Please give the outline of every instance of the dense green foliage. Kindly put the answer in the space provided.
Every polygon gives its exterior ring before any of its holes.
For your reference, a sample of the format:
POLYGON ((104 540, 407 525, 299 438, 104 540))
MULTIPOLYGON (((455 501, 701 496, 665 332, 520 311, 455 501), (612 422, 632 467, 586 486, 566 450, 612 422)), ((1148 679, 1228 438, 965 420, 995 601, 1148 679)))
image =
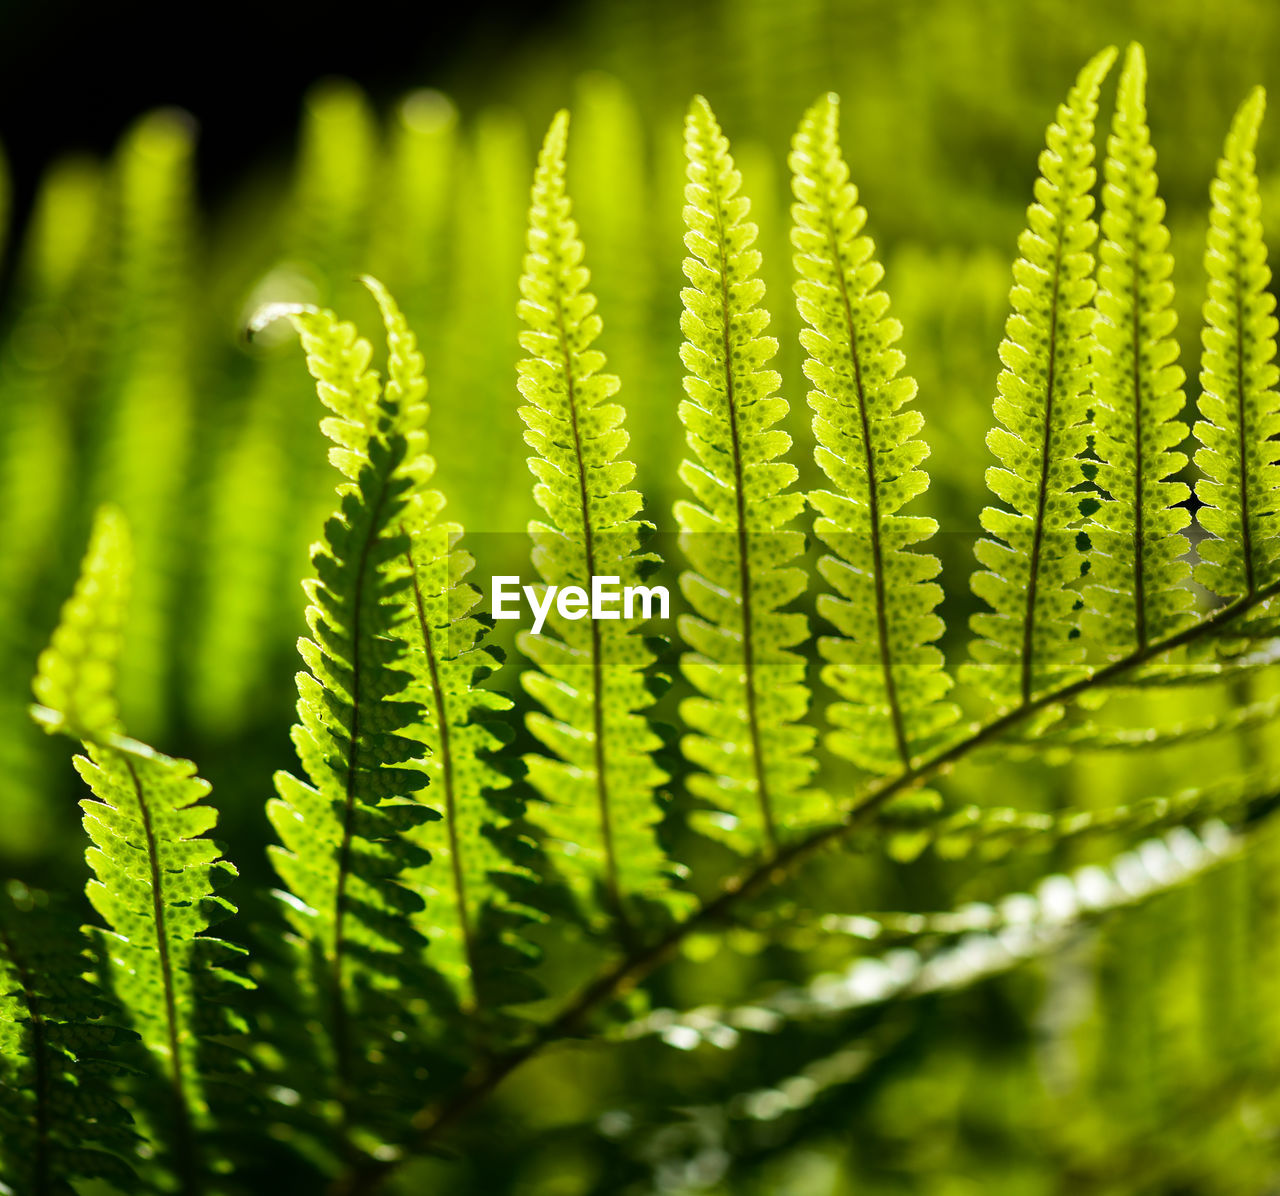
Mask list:
POLYGON ((0 335, 0 499, 12 515, 0 570, 0 758, 7 780, 0 903, 0 1192, 69 1192, 877 1193, 1246 1193, 1274 1188, 1280 1101, 1280 675, 1276 674, 1280 409, 1260 88, 1241 97, 1239 75, 1280 32, 1263 5, 1195 30, 1208 48, 1195 71, 1172 50, 1195 14, 1177 2, 1142 46, 1067 64, 1032 21, 935 6, 742 3, 732 14, 665 1, 593 10, 576 37, 616 73, 584 75, 532 155, 546 112, 543 67, 526 63, 518 111, 487 108, 464 120, 441 94, 415 93, 383 124, 356 88, 329 82, 308 97, 297 176, 262 231, 241 224, 207 256, 192 198, 193 128, 171 111, 143 118, 106 169, 78 160, 50 173, 20 245, 0 335), (599 579, 672 590, 671 617, 580 618, 552 601, 544 628, 490 618, 489 578, 523 573, 536 599, 599 579), (861 105, 870 86, 917 108, 889 129, 861 105), (1029 138, 1054 100, 1014 60, 1066 91, 1037 162, 1029 138), (981 63, 1010 89, 946 66, 980 30, 981 63), (858 38, 855 18, 876 24, 880 59, 858 38), (1181 368, 1201 338, 1199 378, 1181 368))

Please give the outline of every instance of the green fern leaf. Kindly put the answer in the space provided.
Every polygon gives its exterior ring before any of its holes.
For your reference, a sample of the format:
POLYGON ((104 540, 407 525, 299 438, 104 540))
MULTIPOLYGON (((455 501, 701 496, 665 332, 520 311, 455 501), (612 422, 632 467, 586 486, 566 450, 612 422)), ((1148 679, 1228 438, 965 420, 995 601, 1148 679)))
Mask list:
POLYGON ((422 751, 411 730, 421 722, 421 707, 405 693, 410 680, 401 630, 408 580, 397 566, 410 546, 401 526, 410 513, 415 477, 405 467, 420 389, 397 372, 384 390, 370 367, 371 346, 330 312, 296 306, 267 308, 255 321, 255 328, 283 315, 291 320, 301 339, 319 396, 333 414, 321 423, 332 443, 330 458, 346 480, 339 488, 340 508, 327 522, 312 557, 315 576, 306 583, 309 636, 298 647, 308 670, 298 673, 298 718, 292 737, 306 779, 281 771, 267 812, 282 844, 271 848, 272 861, 287 886, 286 914, 296 936, 307 1013, 324 1027, 321 1048, 344 1126, 355 1125, 354 1096, 363 1093, 365 1121, 373 1118, 373 1093, 384 1089, 392 1072, 371 1062, 393 1051, 398 1026, 361 1015, 362 991, 394 988, 404 976, 417 977, 424 941, 411 922, 424 903, 404 885, 406 870, 427 863, 427 853, 409 838, 414 828, 438 815, 414 799, 425 779, 412 765, 422 751))
POLYGON ((1026 230, 1021 234, 1005 337, 999 354, 1004 365, 994 409, 998 424, 987 440, 1001 464, 987 471, 988 487, 1010 508, 986 507, 981 525, 993 538, 980 540, 975 551, 982 569, 973 576, 973 590, 992 610, 973 616, 975 662, 965 671, 1003 706, 1023 703, 1072 676, 1083 658, 1073 586, 1082 573, 1083 559, 1077 540, 1081 496, 1073 492, 1085 479, 1080 455, 1086 447, 1093 260, 1091 249, 1097 230, 1092 220, 1093 138, 1099 88, 1116 55, 1111 47, 1087 63, 1049 130, 1026 230))
POLYGON ((777 851, 782 832, 813 820, 820 811, 807 787, 812 775, 813 730, 798 724, 810 705, 803 658, 791 650, 808 636, 804 615, 782 610, 806 589, 805 572, 791 564, 804 550, 804 535, 785 527, 804 510, 803 495, 790 490, 798 470, 778 458, 791 446, 790 436, 774 427, 789 407, 776 393, 780 375, 765 367, 777 351, 776 339, 763 335, 768 323, 755 226, 726 140, 705 98, 696 97, 686 118, 685 141, 688 170, 684 272, 692 285, 683 290, 681 358, 687 370, 680 415, 693 456, 682 461, 679 474, 696 501, 675 503, 681 549, 692 567, 680 575, 681 590, 695 613, 680 617, 680 635, 694 650, 683 655, 680 668, 700 694, 681 703, 681 717, 694 733, 683 737, 684 755, 701 770, 688 777, 689 790, 715 808, 698 812, 700 827, 744 854, 777 851))
POLYGON ((436 466, 427 450, 424 364, 413 333, 387 290, 374 280, 365 279, 381 310, 388 341, 388 396, 402 412, 408 452, 405 468, 415 479, 402 529, 409 539, 398 569, 407 581, 405 621, 401 631, 409 650, 403 665, 413 678, 405 694, 422 706, 422 725, 408 733, 421 743, 422 766, 430 782, 425 797, 442 818, 416 827, 409 837, 432 855, 430 866, 410 872, 405 879, 426 901, 415 922, 429 945, 428 961, 445 977, 463 1007, 474 1008, 533 998, 538 990, 512 973, 531 960, 532 951, 515 933, 532 915, 508 897, 513 879, 529 874, 511 861, 520 848, 511 822, 523 814, 522 802, 506 793, 512 781, 495 767, 491 759, 511 738, 511 727, 499 719, 513 705, 509 699, 478 684, 502 663, 495 648, 485 645, 486 627, 472 614, 481 594, 464 580, 476 562, 459 545, 462 527, 438 520, 445 498, 428 487, 436 466))
POLYGON ((125 590, 132 563, 127 525, 119 512, 109 506, 98 513, 81 576, 48 649, 41 655, 34 690, 41 704, 33 713, 46 728, 82 740, 88 754, 74 761, 95 799, 82 802, 85 828, 93 842, 86 856, 95 876, 86 889, 91 902, 110 929, 100 935, 110 984, 166 1080, 172 1164, 184 1192, 199 1190, 204 1167, 197 1135, 210 1121, 202 1052, 205 1038, 228 1037, 242 1028, 236 1020, 212 1010, 199 998, 208 991, 246 983, 224 966, 242 950, 204 933, 234 912, 234 906, 214 893, 236 872, 207 834, 216 825, 217 811, 201 802, 210 790, 189 761, 168 758, 124 736, 114 698, 125 590))
POLYGON ((957 709, 944 700, 952 685, 935 642, 944 628, 934 609, 942 599, 937 558, 911 550, 938 530, 935 520, 899 514, 901 507, 928 488, 928 476, 918 467, 929 451, 919 434, 924 422, 920 412, 901 410, 916 394, 915 380, 900 374, 906 359, 894 345, 901 335, 901 324, 887 315, 889 297, 878 287, 883 273, 865 229, 866 216, 838 145, 838 97, 828 95, 807 112, 793 143, 795 287, 799 312, 810 327, 802 332, 817 448, 815 459, 836 488, 809 495, 819 514, 814 530, 831 551, 819 561, 819 572, 836 593, 819 595, 818 612, 837 627, 841 636, 820 638, 824 681, 842 697, 828 715, 838 730, 827 739, 833 751, 874 773, 892 773, 906 767, 956 719, 957 709))
POLYGON ((1096 309, 1095 420, 1096 483, 1106 493, 1088 528, 1092 551, 1083 625, 1089 641, 1117 654, 1141 648, 1178 630, 1189 618, 1193 597, 1185 585, 1191 567, 1181 559, 1190 548, 1182 530, 1191 520, 1182 504, 1191 494, 1185 483, 1167 480, 1187 464, 1186 455, 1173 451, 1187 436, 1187 426, 1176 417, 1184 405, 1182 369, 1178 366, 1169 233, 1163 223, 1164 205, 1158 196, 1155 157, 1146 121, 1145 95, 1146 67, 1142 48, 1135 43, 1128 48, 1106 158, 1096 309))
MULTIPOLYGON (((526 327, 519 340, 528 354, 519 364, 519 390, 527 402, 520 412, 528 427, 524 437, 538 455, 530 459, 536 498, 549 520, 530 523, 535 567, 546 584, 590 590, 593 578, 617 578, 617 586, 638 586, 644 566, 655 558, 638 550, 646 525, 637 520, 642 496, 627 488, 636 470, 621 455, 628 442, 622 406, 609 401, 619 391, 618 379, 602 373, 605 357, 591 346, 602 330, 564 180, 568 114, 555 117, 542 148, 533 186, 528 239, 519 310, 526 327)), ((547 802, 535 818, 554 840, 570 848, 559 857, 572 888, 585 899, 596 882, 603 886, 605 907, 625 934, 633 916, 627 905, 636 896, 662 900, 668 889, 670 868, 657 841, 655 793, 666 777, 652 759, 661 742, 642 712, 654 702, 644 675, 656 657, 639 633, 643 619, 570 620, 555 610, 543 634, 521 633, 519 648, 538 668, 522 675, 523 686, 546 710, 529 715, 528 728, 554 755, 528 757, 529 780, 547 802)))
POLYGON ((38 1196, 71 1196, 73 1179, 107 1179, 123 1190, 134 1190, 138 1179, 125 1158, 132 1153, 135 1137, 130 1118, 113 1093, 111 1053, 132 1036, 115 1022, 121 1013, 85 975, 88 963, 79 931, 68 918, 51 909, 46 897, 13 882, 0 898, 0 1189, 38 1196))
POLYGON ((1280 434, 1280 400, 1277 389, 1275 296, 1268 289, 1271 277, 1263 235, 1254 150, 1265 105, 1265 92, 1257 87, 1235 115, 1211 189, 1212 209, 1204 264, 1209 277, 1203 332, 1201 419, 1194 428, 1201 445, 1194 458, 1203 475, 1195 490, 1202 505, 1196 518, 1209 537, 1200 542, 1196 581, 1225 599, 1251 595, 1277 577, 1276 520, 1280 475, 1274 438, 1280 434))

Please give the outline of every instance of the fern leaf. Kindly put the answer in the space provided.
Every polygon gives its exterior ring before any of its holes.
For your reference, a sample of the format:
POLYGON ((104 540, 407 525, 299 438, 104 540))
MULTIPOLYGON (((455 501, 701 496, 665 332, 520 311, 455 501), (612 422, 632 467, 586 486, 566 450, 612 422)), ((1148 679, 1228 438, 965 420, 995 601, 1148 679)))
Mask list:
POLYGON ((203 1039, 231 1036, 241 1026, 203 1007, 200 993, 245 983, 224 965, 241 950, 204 933, 235 910, 214 891, 236 872, 207 834, 216 825, 217 811, 202 802, 209 790, 191 762, 167 757, 123 736, 114 693, 126 580, 131 571, 130 539, 122 514, 110 507, 98 513, 82 573, 48 649, 41 655, 33 690, 43 705, 34 712, 45 728, 81 739, 88 755, 74 761, 95 799, 82 802, 85 828, 92 842, 86 856, 95 876, 86 889, 91 902, 110 929, 101 935, 111 986, 167 1082, 166 1114, 170 1117, 172 1164, 184 1192, 198 1191, 204 1167, 197 1135, 208 1123, 208 1103, 202 1058, 203 1039))
POLYGON ((406 879, 426 901, 415 922, 429 945, 428 961, 445 977, 464 1009, 532 998, 538 991, 513 973, 530 961, 533 952, 515 933, 532 915, 516 906, 507 893, 515 877, 529 874, 511 861, 520 848, 511 822, 523 814, 522 802, 506 792, 512 784, 491 759, 512 738, 510 724, 500 720, 513 703, 478 683, 502 664, 496 649, 484 643, 488 629, 472 614, 481 594, 464 580, 476 562, 459 544, 462 527, 438 520, 445 498, 428 487, 436 465, 427 452, 424 363, 412 331, 388 291, 373 279, 365 279, 381 309, 388 340, 388 392, 406 413, 407 470, 416 479, 402 528, 409 539, 399 566, 408 583, 405 599, 407 617, 401 632, 409 648, 404 664, 413 679, 405 693, 422 706, 422 723, 410 734, 421 743, 422 766, 430 782, 424 799, 440 814, 440 821, 422 823, 410 836, 433 857, 430 866, 412 872, 406 879))
POLYGON ((819 572, 835 592, 818 596, 818 610, 841 634, 819 639, 824 681, 842 697, 828 715, 838 729, 828 740, 833 751, 874 773, 892 773, 906 767, 955 720, 957 709, 943 700, 952 685, 935 642, 944 628, 934 609, 942 599, 937 558, 911 550, 938 530, 935 520, 899 514, 901 507, 928 488, 928 476, 918 467, 928 453, 920 412, 902 410, 916 393, 915 380, 900 374, 906 359, 894 345, 901 335, 900 322, 887 316, 888 296, 878 287, 883 273, 865 230, 866 216, 838 145, 838 97, 828 95, 806 113, 793 144, 795 287, 799 311, 809 327, 802 332, 817 448, 815 458, 835 488, 808 496, 819 514, 814 530, 831 551, 819 560, 819 572))
POLYGON ((1268 290, 1271 278, 1263 235, 1254 149, 1265 106, 1265 92, 1257 87, 1235 115, 1211 189, 1212 202, 1205 263, 1209 278, 1203 332, 1201 419, 1194 428, 1201 446, 1194 458, 1203 475, 1195 490, 1202 505, 1196 518, 1209 537, 1200 542, 1196 581, 1225 599, 1251 595, 1277 577, 1276 518, 1280 478, 1274 437, 1280 434, 1280 400, 1277 389, 1275 296, 1268 290))
POLYGON ((13 882, 0 898, 0 1189, 40 1196, 72 1194, 72 1180, 105 1178, 123 1190, 133 1190, 138 1178, 125 1160, 135 1146, 131 1118, 113 1093, 110 1051, 131 1036, 113 1021, 121 1014, 85 975, 88 964, 80 934, 71 921, 50 908, 46 897, 13 882))
POLYGON ((1168 480, 1188 463, 1185 455, 1174 450, 1187 436, 1187 427, 1177 416, 1184 404, 1173 308, 1172 259, 1146 119, 1145 95, 1146 67, 1142 48, 1135 43, 1129 47, 1120 81, 1104 173, 1098 279, 1094 411, 1098 485, 1105 494, 1087 529, 1092 549, 1083 624, 1087 640, 1119 655, 1175 633, 1191 614, 1190 566, 1181 559, 1190 548, 1183 531, 1191 514, 1181 505, 1191 494, 1185 483, 1168 480))
MULTIPOLYGON (((604 355, 591 346, 602 330, 564 180, 568 114, 562 111, 553 121, 541 151, 533 186, 527 254, 521 284, 521 344, 528 354, 519 364, 519 390, 527 402, 520 412, 528 427, 525 438, 537 454, 529 463, 537 482, 534 495, 549 521, 530 523, 535 565, 545 584, 591 589, 592 578, 617 578, 617 586, 636 586, 652 557, 640 552, 642 496, 627 488, 636 470, 622 455, 628 442, 622 406, 609 401, 618 392, 619 380, 603 373, 604 355)), ((529 715, 528 728, 554 755, 528 757, 529 780, 547 802, 536 818, 552 838, 569 848, 560 858, 570 884, 582 898, 599 882, 607 909, 625 935, 633 917, 627 903, 638 894, 661 900, 668 887, 669 867, 655 837, 656 791, 666 778, 652 758, 661 742, 642 712, 653 703, 644 675, 655 656, 639 633, 643 619, 569 620, 556 610, 541 635, 521 633, 519 648, 538 668, 521 677, 526 689, 546 710, 529 715)))
POLYGON ((782 832, 813 819, 815 802, 807 790, 812 773, 813 730, 798 724, 810 705, 803 658, 791 650, 808 636, 804 615, 782 610, 806 589, 805 572, 791 564, 804 550, 803 534, 785 527, 803 511, 804 496, 789 489, 798 475, 795 466, 777 459, 791 446, 790 436, 774 427, 789 407, 776 393, 780 375, 765 367, 777 350, 777 340, 767 336, 757 234, 727 142, 705 98, 695 97, 686 120, 685 141, 688 170, 684 272, 692 285, 683 290, 681 358, 687 370, 680 415, 693 456, 682 461, 679 474, 695 500, 675 503, 680 546, 691 567, 680 575, 680 586, 695 614, 681 616, 680 635, 694 650, 683 655, 680 668, 700 694, 681 703, 682 718, 694 733, 683 737, 684 755, 701 770, 688 779, 690 791, 716 808, 700 819, 705 830, 743 854, 777 851, 782 832))
POLYGON ((980 540, 975 551, 982 569, 973 576, 973 590, 992 610, 974 615, 973 679, 985 684, 1000 705, 1023 703, 1071 677, 1083 658, 1073 586, 1082 573, 1083 558, 1076 540, 1081 497, 1073 491, 1085 480, 1080 455, 1086 446, 1093 259, 1091 248, 1098 230, 1092 220, 1093 138, 1099 88, 1116 55, 1111 47, 1086 64, 1048 132, 1026 230, 1021 234, 1001 359, 1003 363, 994 409, 998 424, 987 443, 1001 464, 987 471, 987 485, 1009 508, 986 507, 981 524, 992 538, 980 540))
POLYGON ((298 645, 307 669, 298 674, 298 719, 292 734, 305 779, 283 771, 276 776, 277 793, 267 810, 282 845, 271 847, 272 862, 288 888, 285 910, 296 937, 308 1014, 322 1025, 330 1079, 345 1127, 354 1124, 356 1092, 370 1107, 392 1073, 371 1063, 391 1051, 395 1026, 360 1016, 359 995, 364 989, 388 989, 415 972, 425 942, 411 922, 424 903, 403 884, 406 870, 427 863, 427 853, 410 840, 412 830, 437 815, 414 799, 425 778, 410 766, 422 750, 411 734, 422 713, 405 691, 410 680, 400 633, 407 580, 394 566, 409 548, 401 526, 410 513, 415 479, 405 466, 419 391, 396 372, 384 390, 370 368, 371 346, 330 312, 294 306, 269 308, 256 319, 255 326, 285 315, 298 331, 319 396, 332 413, 321 425, 333 443, 330 458, 346 480, 339 488, 340 504, 313 550, 314 575, 306 584, 309 636, 298 645))

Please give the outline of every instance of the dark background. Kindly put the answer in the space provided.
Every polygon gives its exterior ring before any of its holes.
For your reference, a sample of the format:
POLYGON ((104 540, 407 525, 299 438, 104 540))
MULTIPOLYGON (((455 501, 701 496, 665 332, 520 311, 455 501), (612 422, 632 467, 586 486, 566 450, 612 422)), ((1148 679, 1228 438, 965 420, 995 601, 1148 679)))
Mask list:
POLYGON ((287 150, 294 142, 300 98, 308 85, 327 74, 355 79, 377 101, 386 101, 414 87, 439 86, 464 94, 477 61, 500 74, 505 61, 531 37, 554 32, 573 16, 577 0, 486 0, 482 3, 433 3, 429 0, 361 0, 343 5, 304 3, 91 3, 84 0, 0 0, 0 137, 13 172, 17 216, 21 225, 43 167, 69 150, 106 154, 132 119, 156 106, 177 105, 198 120, 200 187, 206 200, 216 199, 247 170, 287 150))

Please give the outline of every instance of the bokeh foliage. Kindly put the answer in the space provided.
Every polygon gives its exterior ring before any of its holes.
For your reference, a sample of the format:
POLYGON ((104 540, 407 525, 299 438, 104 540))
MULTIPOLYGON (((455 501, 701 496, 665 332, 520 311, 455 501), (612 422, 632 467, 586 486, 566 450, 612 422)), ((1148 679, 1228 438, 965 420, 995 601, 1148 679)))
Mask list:
MULTIPOLYGON (((0 318, 0 495, 8 543, 0 561, 0 767, 5 775, 0 871, 55 890, 79 891, 85 875, 73 776, 26 715, 30 674, 73 578, 96 504, 110 498, 130 517, 138 560, 121 701, 131 734, 202 764, 241 874, 242 939, 271 876, 265 861, 267 777, 293 762, 288 737, 307 552, 334 500, 315 399, 289 337, 244 343, 243 323, 264 301, 310 302, 368 314, 358 274, 382 277, 418 332, 431 380, 435 478, 485 575, 529 571, 525 523, 535 515, 516 391, 517 293, 536 140, 557 106, 573 109, 569 182, 605 324, 599 343, 619 377, 646 518, 674 534, 681 397, 682 119, 692 93, 707 94, 732 141, 751 207, 801 485, 818 485, 792 283, 787 152, 798 118, 824 90, 840 92, 844 150, 870 215, 930 446, 932 487, 919 507, 940 521, 945 653, 959 657, 975 602, 968 591, 1009 274, 1045 124, 1080 64, 1105 43, 1141 39, 1149 62, 1147 98, 1170 237, 1181 360, 1198 361, 1208 186, 1227 125, 1248 83, 1280 84, 1280 8, 1270 2, 868 0, 621 0, 584 7, 568 26, 494 72, 473 60, 453 79, 380 112, 352 82, 319 83, 303 100, 296 156, 210 212, 196 198, 194 124, 170 110, 141 117, 109 161, 68 160, 48 172, 22 236, 7 238, 13 273, 0 318)), ((1233 772, 1270 776, 1280 767, 1274 668, 1227 683, 1116 699, 1115 723, 1190 726, 1162 751, 1134 755, 1116 743, 967 764, 940 784, 949 807, 1019 811, 1005 835, 899 833, 817 861, 794 893, 723 937, 693 937, 654 985, 657 1006, 706 1007, 701 1021, 648 1015, 614 1051, 565 1048, 520 1074, 462 1134, 460 1160, 418 1162, 402 1174, 403 1191, 816 1193, 1254 1193, 1276 1182, 1280 1028, 1280 840, 1264 821, 1235 839, 1220 825, 1153 840, 1175 816, 1148 808, 1085 833, 1042 833, 1061 810, 1106 811, 1233 772), (1234 709, 1240 726, 1210 742, 1192 733, 1199 721, 1234 709), (1110 893, 1122 907, 1095 930, 1086 914, 1110 893), (968 910, 968 920, 910 919, 928 910, 968 910), (853 978, 803 988, 814 974, 853 978)), ((1265 125, 1259 150, 1264 224, 1280 230, 1280 173, 1265 125)), ((575 944, 548 952, 539 979, 550 992, 573 971, 575 944)), ((668 722, 691 692, 677 684, 656 709, 668 722)), ((1198 410, 1200 381, 1188 367, 1186 417, 1198 410)), ((838 786, 845 764, 824 757, 823 783, 838 786)), ((497 678, 525 710, 512 668, 497 678)), ((1109 128, 1113 88, 1097 119, 1109 128)))

